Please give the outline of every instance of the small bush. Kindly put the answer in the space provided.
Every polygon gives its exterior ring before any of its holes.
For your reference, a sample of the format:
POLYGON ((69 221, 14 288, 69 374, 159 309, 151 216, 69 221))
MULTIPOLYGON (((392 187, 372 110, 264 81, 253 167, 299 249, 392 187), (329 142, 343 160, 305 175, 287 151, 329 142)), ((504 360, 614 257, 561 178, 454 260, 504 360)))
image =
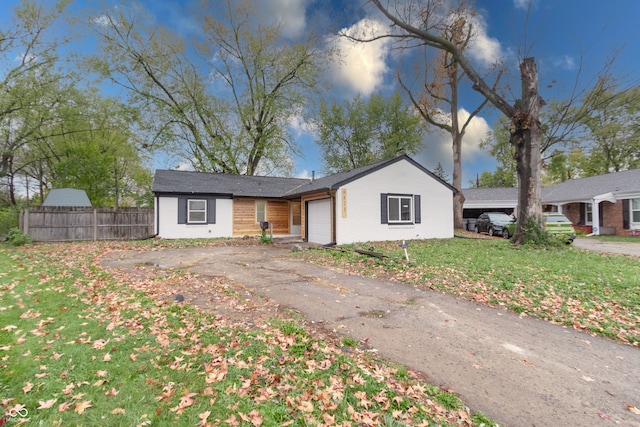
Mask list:
POLYGON ((19 217, 19 209, 16 207, 6 207, 1 209, 0 210, 0 240, 8 235, 10 229, 18 227, 19 217))
POLYGON ((262 230, 262 233, 260 239, 259 238, 260 243, 270 244, 272 242, 272 238, 266 234, 266 230, 262 230))
POLYGON ((7 241, 14 246, 20 246, 31 243, 31 238, 27 235, 23 233, 20 229, 14 227, 9 230, 7 237, 7 241))
POLYGON ((526 238, 524 243, 528 245, 547 247, 564 247, 566 239, 548 233, 545 228, 538 223, 533 217, 529 217, 524 229, 526 238))

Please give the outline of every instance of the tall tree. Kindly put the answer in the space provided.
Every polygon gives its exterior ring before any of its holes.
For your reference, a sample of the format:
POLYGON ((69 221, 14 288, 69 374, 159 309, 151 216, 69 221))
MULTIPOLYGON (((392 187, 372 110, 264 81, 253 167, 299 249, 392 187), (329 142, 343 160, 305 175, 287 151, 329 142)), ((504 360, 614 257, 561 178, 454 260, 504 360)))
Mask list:
POLYGON ((601 92, 594 96, 599 107, 592 110, 582 121, 587 131, 585 136, 589 144, 587 156, 588 160, 583 163, 583 170, 586 176, 602 174, 640 167, 640 87, 636 87, 629 90, 625 90, 615 93, 608 91, 601 92), (598 102, 603 98, 609 102, 598 102))
POLYGON ((286 173, 290 168, 291 151, 297 147, 288 133, 287 118, 305 108, 305 90, 314 87, 321 66, 320 53, 308 40, 295 43, 284 40, 280 26, 261 22, 250 2, 237 2, 229 0, 222 4, 217 3, 215 15, 203 9, 195 12, 202 17, 199 40, 188 41, 158 24, 140 7, 119 8, 104 12, 94 20, 94 27, 100 39, 100 57, 93 58, 93 63, 102 74, 128 90, 130 103, 146 113, 146 127, 153 132, 152 145, 159 145, 170 149, 198 170, 251 175, 279 170, 286 173))
POLYGON ((68 0, 61 0, 53 4, 49 2, 33 0, 24 0, 14 9, 12 26, 0 30, 0 179, 7 181, 11 202, 16 204, 14 183, 16 167, 16 153, 27 145, 34 135, 40 132, 42 125, 51 120, 49 112, 58 99, 50 96, 53 92, 52 87, 56 86, 66 76, 55 69, 60 62, 58 49, 68 40, 54 36, 55 26, 63 17, 68 0))
MULTIPOLYGON (((436 61, 432 64, 424 64, 421 92, 415 93, 404 83, 398 74, 398 78, 401 85, 409 95, 411 100, 427 124, 447 132, 452 137, 453 169, 453 176, 452 185, 457 191, 454 197, 454 228, 463 228, 463 207, 465 198, 462 189, 462 143, 467 128, 473 119, 484 107, 488 102, 487 98, 480 102, 465 120, 461 123, 459 115, 459 87, 465 73, 451 53, 445 50, 440 50, 436 61)), ((433 28, 445 39, 457 47, 460 52, 464 52, 467 48, 474 35, 475 30, 472 23, 473 12, 464 5, 460 5, 448 14, 446 20, 438 21, 433 28)), ((421 13, 421 20, 435 20, 433 16, 441 12, 437 7, 430 8, 428 4, 421 13)), ((431 50, 428 45, 423 46, 425 52, 431 50)), ((498 73, 497 83, 501 73, 498 73)))
POLYGON ((420 118, 414 114, 413 109, 404 104, 400 95, 397 91, 392 97, 386 98, 379 94, 372 94, 367 102, 359 95, 351 101, 343 104, 334 102, 330 105, 321 100, 317 124, 318 132, 317 142, 323 152, 325 173, 333 173, 348 170, 369 164, 379 160, 391 158, 402 154, 413 155, 421 149, 421 135, 420 118))
POLYGON ((425 9, 414 2, 396 2, 394 13, 390 9, 389 2, 378 0, 371 0, 390 21, 396 31, 385 36, 421 43, 448 52, 464 72, 472 84, 472 88, 483 96, 496 108, 508 117, 511 122, 510 142, 515 148, 519 189, 518 196, 518 219, 514 236, 514 243, 518 245, 526 242, 529 223, 542 229, 542 204, 540 171, 541 167, 540 146, 542 131, 539 119, 539 113, 543 103, 538 90, 537 70, 534 58, 530 57, 523 59, 520 65, 521 91, 521 98, 512 103, 508 102, 495 87, 489 86, 459 47, 441 35, 430 21, 422 18, 433 18, 428 14, 424 15, 411 13, 416 10, 420 12, 425 9))

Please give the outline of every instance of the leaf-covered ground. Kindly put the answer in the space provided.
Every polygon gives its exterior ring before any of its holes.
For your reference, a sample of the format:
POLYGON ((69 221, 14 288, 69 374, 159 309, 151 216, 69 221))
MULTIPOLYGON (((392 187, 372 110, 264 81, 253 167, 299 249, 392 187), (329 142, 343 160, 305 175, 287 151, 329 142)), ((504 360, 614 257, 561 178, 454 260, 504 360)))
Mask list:
MULTIPOLYGON (((337 426, 466 425, 493 424, 479 413, 471 417, 463 403, 455 396, 419 380, 418 376, 402 367, 385 364, 358 350, 357 343, 335 340, 319 331, 308 329, 303 320, 282 311, 268 301, 246 295, 223 280, 174 271, 161 271, 150 266, 139 266, 135 273, 103 270, 98 263, 102 254, 121 249, 158 250, 184 242, 38 244, 19 248, 0 247, 0 408, 4 414, 0 423, 58 426, 144 426, 149 425, 246 426, 327 425, 337 426), (178 292, 195 292, 201 297, 199 307, 177 303, 170 296, 178 292)), ((213 244, 238 244, 222 241, 213 244)))
POLYGON ((298 255, 306 260, 354 274, 361 274, 409 283, 421 288, 439 290, 492 306, 500 306, 522 314, 536 317, 636 346, 640 345, 640 260, 636 257, 585 252, 571 246, 540 248, 523 246, 515 247, 505 239, 456 239, 412 241, 407 248, 409 263, 405 259, 405 254, 396 242, 376 242, 363 246, 388 256, 382 259, 373 258, 347 251, 327 250, 306 251, 298 255))

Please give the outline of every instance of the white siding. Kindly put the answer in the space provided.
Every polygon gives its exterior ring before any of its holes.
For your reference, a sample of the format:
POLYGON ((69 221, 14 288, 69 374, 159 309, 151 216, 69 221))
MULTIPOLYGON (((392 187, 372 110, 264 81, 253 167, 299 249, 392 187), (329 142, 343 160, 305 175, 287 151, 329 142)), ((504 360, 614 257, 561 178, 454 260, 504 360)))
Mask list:
POLYGON ((453 220, 453 191, 405 160, 392 164, 382 169, 367 175, 342 187, 346 189, 346 217, 343 217, 343 200, 341 188, 336 195, 336 240, 338 245, 364 241, 403 240, 435 238, 452 238, 454 233, 453 220), (402 225, 381 224, 381 216, 380 193, 421 195, 421 224, 402 225))
POLYGON ((216 199, 216 224, 178 224, 178 197, 160 197, 156 199, 156 211, 158 222, 156 230, 161 238, 173 239, 180 238, 205 238, 232 237, 232 217, 233 203, 231 199, 216 199))

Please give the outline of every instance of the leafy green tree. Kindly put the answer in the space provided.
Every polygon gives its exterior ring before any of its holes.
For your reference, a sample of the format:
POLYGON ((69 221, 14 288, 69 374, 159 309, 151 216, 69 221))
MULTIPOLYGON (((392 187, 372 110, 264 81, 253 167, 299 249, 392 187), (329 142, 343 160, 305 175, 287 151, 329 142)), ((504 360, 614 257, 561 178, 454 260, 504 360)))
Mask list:
POLYGON ((61 99, 51 95, 65 75, 57 70, 60 61, 58 49, 67 42, 66 38, 55 37, 53 32, 56 24, 62 19, 69 1, 61 0, 55 3, 32 0, 24 0, 13 11, 12 26, 0 29, 0 177, 7 186, 10 204, 16 205, 15 185, 14 181, 21 168, 20 160, 15 158, 21 150, 29 149, 28 145, 40 134, 42 128, 52 121, 51 110, 61 99))
POLYGON ((139 6, 107 10, 95 17, 93 26, 100 39, 100 54, 92 59, 92 64, 101 74, 127 90, 130 104, 142 111, 142 122, 151 133, 150 146, 166 148, 197 170, 251 175, 276 170, 286 173, 290 171, 292 150, 297 148, 288 130, 287 119, 306 107, 305 91, 314 87, 322 65, 321 54, 308 40, 295 43, 283 39, 281 26, 264 24, 256 14, 257 9, 249 2, 228 1, 217 4, 216 14, 201 10, 201 36, 198 40, 189 41, 161 26, 139 6))
POLYGON ((403 103, 401 96, 396 92, 392 97, 386 98, 379 94, 372 94, 366 102, 359 94, 351 101, 341 103, 333 102, 329 105, 321 99, 317 122, 318 136, 316 141, 323 152, 324 170, 327 174, 348 170, 369 164, 379 160, 392 158, 402 154, 413 155, 421 149, 422 132, 419 115, 414 114, 413 109, 403 103))
POLYGON ((592 110, 582 121, 587 131, 585 135, 589 145, 586 149, 587 155, 582 167, 584 176, 590 176, 640 167, 640 87, 635 87, 628 90, 613 92, 611 89, 597 94, 594 101, 599 107, 592 110))

